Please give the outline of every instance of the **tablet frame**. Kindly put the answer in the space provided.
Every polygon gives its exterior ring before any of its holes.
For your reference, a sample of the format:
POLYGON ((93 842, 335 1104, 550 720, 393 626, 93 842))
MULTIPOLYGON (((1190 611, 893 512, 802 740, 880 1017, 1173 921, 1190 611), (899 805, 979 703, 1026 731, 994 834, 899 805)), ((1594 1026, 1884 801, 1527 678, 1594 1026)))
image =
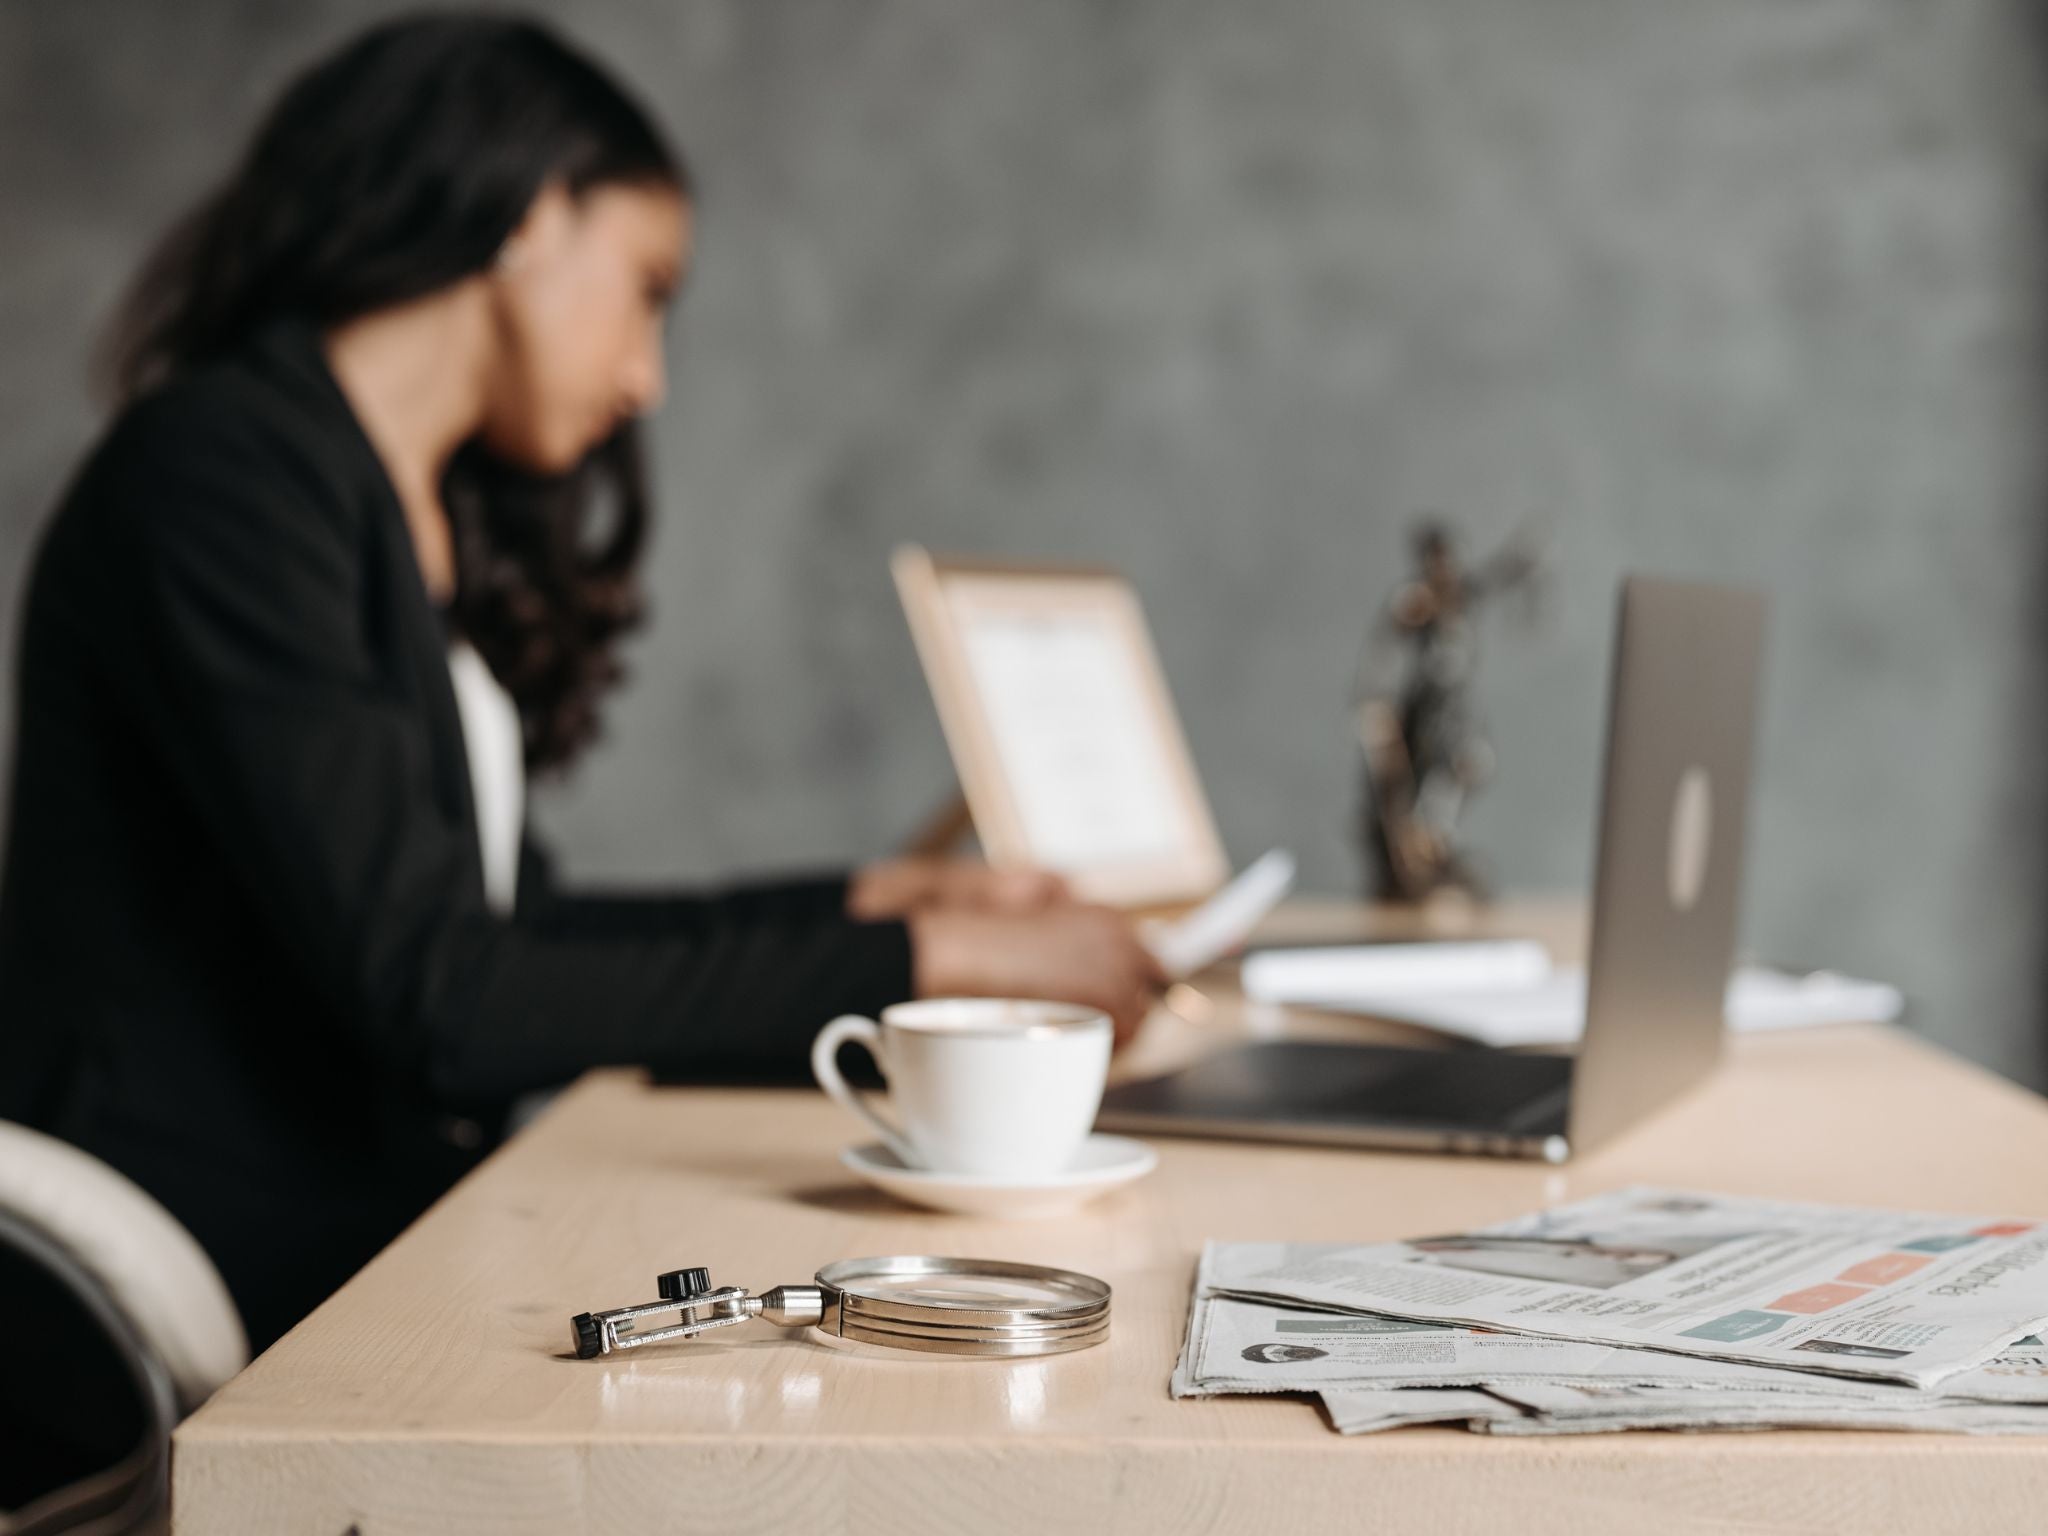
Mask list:
POLYGON ((972 820, 989 863, 999 868, 1036 866, 1018 800, 998 752, 989 716, 975 682, 949 599, 967 585, 981 601, 1039 611, 1084 609, 1107 614, 1127 649, 1173 790, 1179 833, 1173 853, 1158 859, 1060 871, 1081 898, 1128 908, 1167 907, 1203 899, 1221 886, 1229 875, 1229 864, 1136 593, 1125 578, 1110 568, 933 555, 915 544, 898 547, 890 566, 972 820))

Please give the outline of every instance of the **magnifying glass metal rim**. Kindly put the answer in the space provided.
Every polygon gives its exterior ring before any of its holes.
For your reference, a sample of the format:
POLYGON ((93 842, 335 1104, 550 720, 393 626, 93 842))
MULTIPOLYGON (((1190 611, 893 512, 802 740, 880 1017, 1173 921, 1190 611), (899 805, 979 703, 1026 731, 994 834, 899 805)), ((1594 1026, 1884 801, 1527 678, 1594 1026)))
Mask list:
POLYGON ((1006 1322, 960 1321, 908 1315, 876 1315, 854 1305, 858 1298, 842 1297, 839 1314, 845 1321, 904 1333, 927 1332, 940 1337, 967 1337, 1010 1338, 1083 1331, 1099 1326, 1107 1317, 1106 1311, 1083 1317, 1055 1322, 1020 1321, 1006 1322))
POLYGON ((945 1331, 970 1330, 1046 1332, 1066 1328, 1090 1326, 1108 1313, 1106 1305, 1063 1317, 1041 1319, 1022 1310, 950 1309, 943 1317, 915 1302, 880 1302, 854 1292, 840 1292, 840 1311, 847 1316, 863 1318, 885 1326, 910 1326, 945 1331))
POLYGON ((963 1323, 1047 1325, 1088 1319, 1108 1311, 1112 1293, 1107 1283, 1077 1272, 1018 1262, 916 1255, 897 1255, 837 1261, 818 1270, 815 1282, 854 1303, 864 1313, 918 1323, 948 1321, 963 1323), (980 1299, 941 1297, 905 1300, 900 1293, 870 1288, 872 1282, 944 1277, 1028 1281, 1069 1294, 1071 1299, 1003 1306, 980 1299))
POLYGON ((1109 1329, 1106 1320, 1094 1328, 1004 1340, 951 1338, 919 1333, 898 1333, 850 1323, 833 1335, 850 1341, 915 1352, 985 1358, 1011 1358, 1066 1353, 1094 1346, 1108 1337, 1109 1329))

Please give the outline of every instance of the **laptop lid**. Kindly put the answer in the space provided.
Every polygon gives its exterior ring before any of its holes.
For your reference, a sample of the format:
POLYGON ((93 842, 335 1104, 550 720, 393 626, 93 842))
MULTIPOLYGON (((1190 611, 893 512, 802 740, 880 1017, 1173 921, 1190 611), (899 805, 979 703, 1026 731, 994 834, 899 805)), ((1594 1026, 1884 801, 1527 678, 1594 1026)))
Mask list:
POLYGON ((1709 1074, 1723 1049, 1725 990, 1735 950, 1766 606, 1758 593, 1703 584, 1631 576, 1622 586, 1612 679, 1587 983, 1585 1031, 1574 1071, 1567 1134, 1572 1154, 1582 1154, 1636 1123, 1709 1074))

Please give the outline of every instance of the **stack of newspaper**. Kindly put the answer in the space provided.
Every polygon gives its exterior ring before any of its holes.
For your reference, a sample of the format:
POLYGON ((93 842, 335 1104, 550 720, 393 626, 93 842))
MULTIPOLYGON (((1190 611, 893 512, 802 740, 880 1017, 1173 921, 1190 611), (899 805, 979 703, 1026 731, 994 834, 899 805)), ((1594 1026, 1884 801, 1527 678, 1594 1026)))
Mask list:
POLYGON ((1637 1187, 1465 1233, 1375 1245, 1208 1243, 1202 1256, 1173 1394, 1307 1392, 1319 1394, 1334 1426, 1346 1434, 1443 1421, 1494 1434, 1557 1434, 1640 1428, 1839 1427, 2048 1434, 2048 1348, 2036 1334, 2048 1323, 2048 1222, 1805 1205, 1637 1187))

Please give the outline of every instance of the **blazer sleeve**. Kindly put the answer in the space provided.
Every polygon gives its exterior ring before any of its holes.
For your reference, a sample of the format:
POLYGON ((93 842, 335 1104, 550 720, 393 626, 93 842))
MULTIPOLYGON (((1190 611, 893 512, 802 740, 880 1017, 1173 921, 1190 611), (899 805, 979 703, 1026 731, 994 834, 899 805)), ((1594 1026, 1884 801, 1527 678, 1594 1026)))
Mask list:
POLYGON ((364 608, 389 598, 369 576, 377 538, 403 538, 394 510, 360 494, 352 504, 315 448, 202 413, 140 412, 119 483, 99 502, 110 602, 108 671, 126 690, 145 741, 246 889, 261 941, 283 947, 332 1003, 329 1019, 375 1058, 448 1100, 492 1099, 560 1082, 595 1064, 647 1064, 668 1077, 754 1075, 791 1070, 815 1031, 837 1011, 871 1011, 910 992, 910 942, 902 924, 860 924, 800 906, 763 915, 711 905, 686 925, 534 923, 496 919, 483 903, 472 836, 435 797, 426 716, 389 659, 373 655, 364 608))
POLYGON ((846 875, 813 875, 736 885, 704 893, 665 890, 633 891, 564 889, 559 882, 551 853, 529 832, 522 838, 517 909, 520 922, 557 933, 581 932, 596 935, 658 934, 714 926, 722 922, 789 924, 844 919, 849 882, 846 875))

